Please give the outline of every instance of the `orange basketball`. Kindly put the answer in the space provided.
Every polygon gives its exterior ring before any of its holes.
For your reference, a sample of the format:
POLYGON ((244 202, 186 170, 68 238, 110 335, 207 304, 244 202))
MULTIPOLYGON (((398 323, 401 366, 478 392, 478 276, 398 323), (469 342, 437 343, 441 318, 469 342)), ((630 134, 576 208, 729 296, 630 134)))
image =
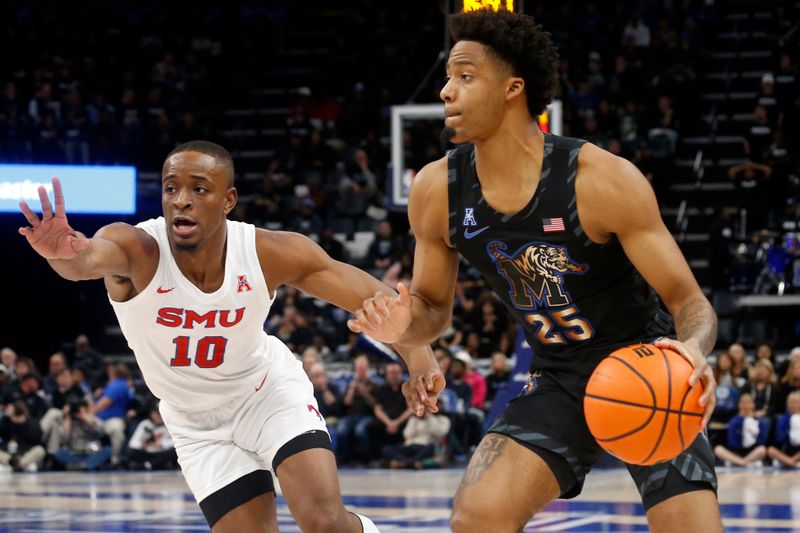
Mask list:
POLYGON ((588 382, 584 404, 585 417, 590 431, 602 448, 627 463, 649 465, 674 459, 693 442, 701 428, 704 408, 698 403, 704 389, 700 380, 691 389, 687 383, 693 369, 690 363, 675 351, 646 344, 636 344, 616 350, 598 365, 588 382))

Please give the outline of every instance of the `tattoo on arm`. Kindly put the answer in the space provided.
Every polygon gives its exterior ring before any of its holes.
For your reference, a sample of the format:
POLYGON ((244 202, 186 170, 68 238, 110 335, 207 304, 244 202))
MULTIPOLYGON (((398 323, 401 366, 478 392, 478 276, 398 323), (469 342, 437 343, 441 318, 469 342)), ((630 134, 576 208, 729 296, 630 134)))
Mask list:
POLYGON ((463 487, 475 484, 480 481, 483 475, 493 464, 497 460, 508 443, 508 438, 495 434, 490 433, 484 437, 479 446, 475 451, 473 456, 463 476, 459 490, 463 487))
POLYGON ((705 355, 711 352, 716 341, 717 335, 717 317, 711 305, 704 296, 698 296, 682 307, 675 318, 675 324, 678 340, 685 341, 691 338, 696 339, 705 355))

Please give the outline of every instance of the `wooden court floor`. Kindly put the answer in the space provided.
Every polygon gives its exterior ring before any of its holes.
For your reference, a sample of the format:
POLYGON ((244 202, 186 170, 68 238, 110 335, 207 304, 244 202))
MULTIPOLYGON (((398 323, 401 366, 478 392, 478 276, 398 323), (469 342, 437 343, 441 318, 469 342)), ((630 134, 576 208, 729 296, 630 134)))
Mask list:
MULTIPOLYGON (((110 473, 66 473, 0 474, 0 532, 28 533, 43 532, 176 532, 209 531, 179 472, 143 473, 111 472, 110 473)), ((448 518, 454 492, 460 479, 461 469, 438 471, 342 470, 341 477, 343 496, 348 507, 372 518, 383 533, 400 532, 438 533, 448 531, 448 518)), ((740 532, 800 532, 800 471, 777 470, 770 467, 759 470, 719 469, 720 487, 719 497, 726 530, 740 532)), ((555 502, 531 521, 524 531, 647 531, 643 508, 638 502, 638 494, 624 469, 592 471, 580 498, 555 502)), ((299 532, 283 501, 279 498, 280 531, 299 532)))

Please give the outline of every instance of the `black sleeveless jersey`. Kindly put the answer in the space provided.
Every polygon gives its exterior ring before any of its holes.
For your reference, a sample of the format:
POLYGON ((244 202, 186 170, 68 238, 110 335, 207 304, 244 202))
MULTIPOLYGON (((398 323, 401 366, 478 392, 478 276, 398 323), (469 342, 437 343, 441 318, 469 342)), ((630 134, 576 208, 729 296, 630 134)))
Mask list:
POLYGON ((505 215, 492 209, 483 197, 475 165, 475 153, 473 144, 460 145, 448 154, 448 186, 450 241, 463 257, 479 270, 525 331, 527 340, 533 351, 531 371, 546 370, 561 377, 562 381, 583 384, 600 361, 614 349, 636 342, 649 341, 672 332, 672 319, 661 307, 657 296, 632 265, 617 239, 601 245, 589 240, 578 219, 575 189, 579 150, 585 141, 545 133, 543 159, 540 182, 529 203, 516 214, 505 215))

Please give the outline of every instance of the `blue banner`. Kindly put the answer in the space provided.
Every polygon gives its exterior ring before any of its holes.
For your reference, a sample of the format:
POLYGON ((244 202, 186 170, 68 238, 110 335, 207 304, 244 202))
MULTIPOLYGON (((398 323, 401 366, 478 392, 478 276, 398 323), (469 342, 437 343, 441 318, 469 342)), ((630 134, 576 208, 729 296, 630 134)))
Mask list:
POLYGON ((37 190, 40 185, 47 189, 52 204, 54 202, 52 192, 52 177, 58 177, 62 183, 67 214, 134 214, 136 210, 136 168, 127 166, 34 165, 14 164, 0 164, 0 212, 19 212, 18 202, 24 199, 34 211, 42 212, 37 190))

